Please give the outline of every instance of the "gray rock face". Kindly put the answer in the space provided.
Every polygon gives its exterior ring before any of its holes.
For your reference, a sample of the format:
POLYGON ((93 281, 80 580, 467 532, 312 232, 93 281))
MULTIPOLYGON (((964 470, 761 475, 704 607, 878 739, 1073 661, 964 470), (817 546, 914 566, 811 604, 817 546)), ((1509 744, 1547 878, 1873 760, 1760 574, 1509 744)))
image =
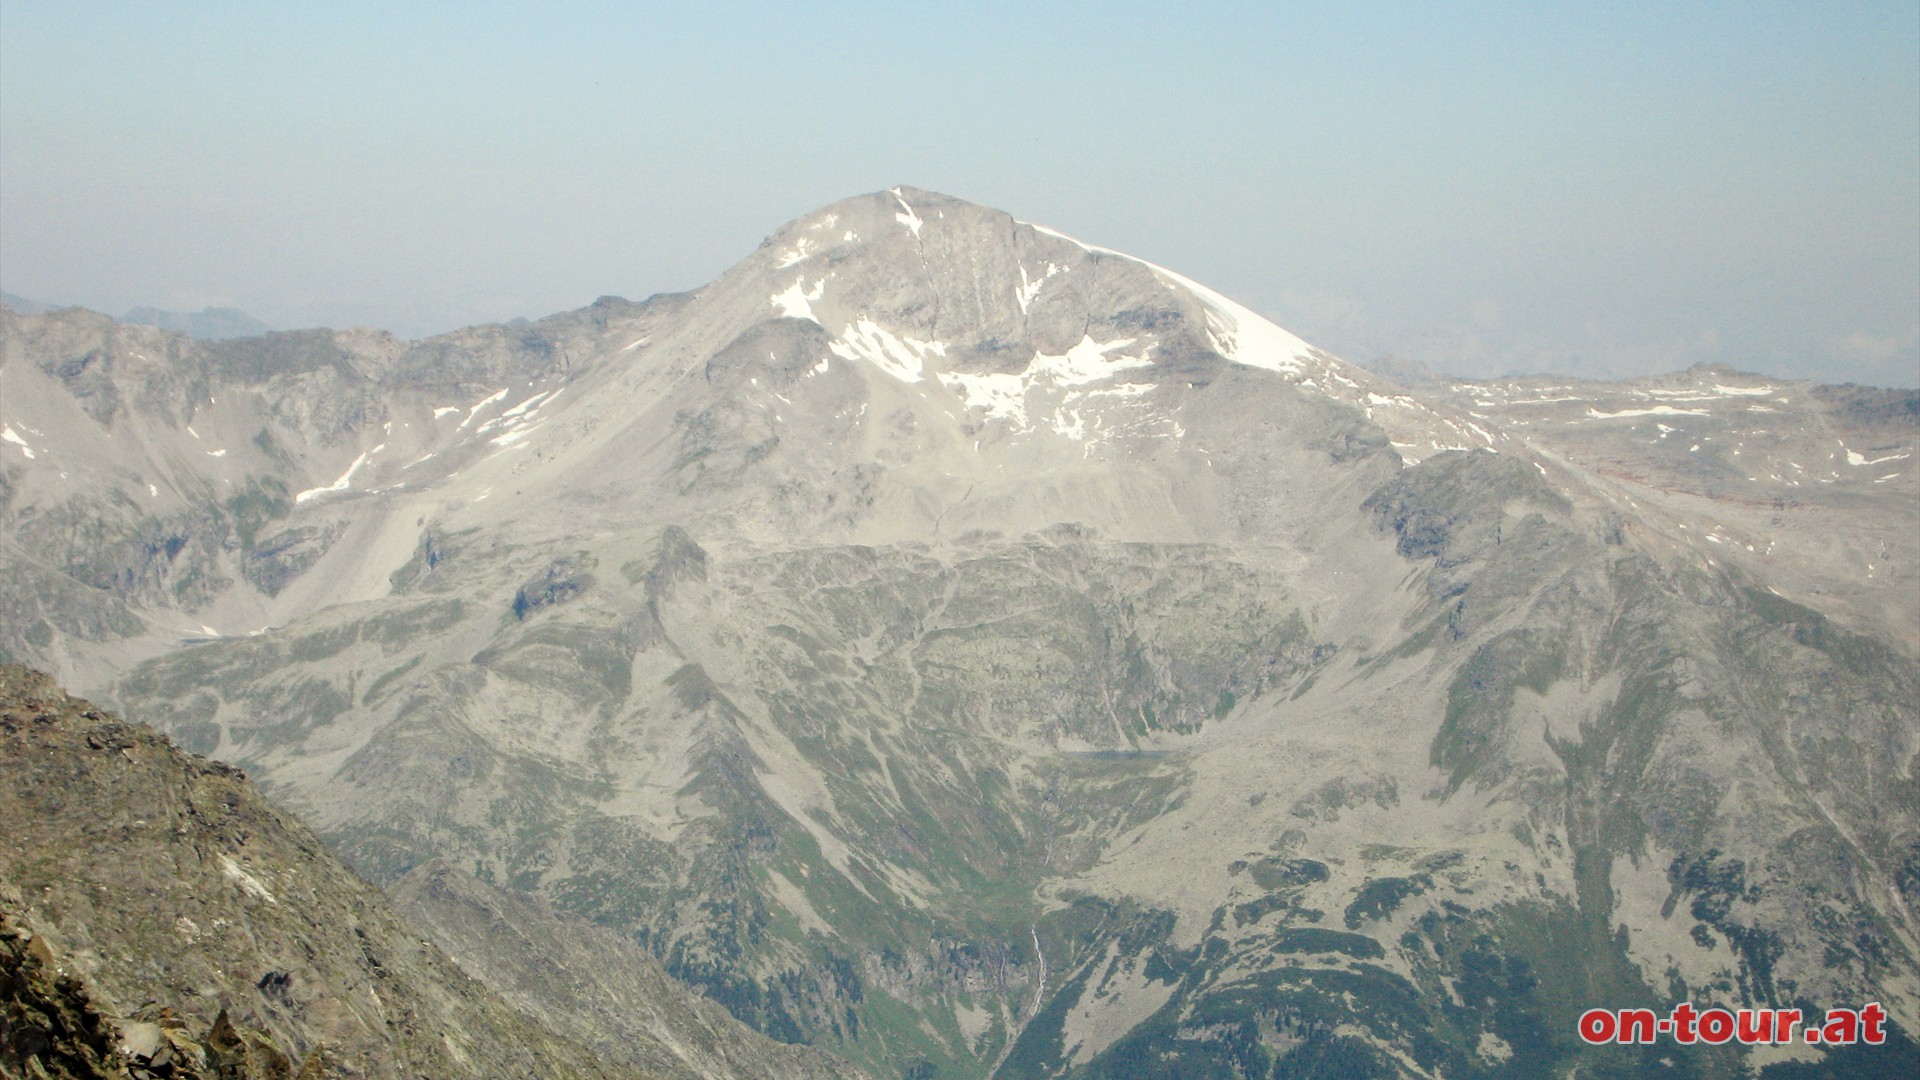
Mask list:
POLYGON ((332 330, 211 346, 72 313, 4 318, 4 647, 108 691, 191 747, 245 765, 367 875, 394 883, 437 861, 643 945, 675 975, 778 1040, 818 1043, 888 1076, 1265 1074, 1275 1068, 1455 1076, 1523 1069, 1737 1068, 1734 1050, 1582 1047, 1572 1024, 1583 1007, 1673 1000, 1886 1006, 1906 1033, 1920 1023, 1919 579, 1915 394, 1791 384, 1715 369, 1615 385, 1547 379, 1403 386, 1333 358, 1180 275, 941 195, 904 188, 841 202, 792 223, 705 289, 413 343, 332 330))
POLYGON ((233 767, 184 755, 148 729, 119 722, 24 669, 0 665, 0 809, 10 824, 7 847, 0 854, 0 961, 13 1003, 6 1028, 9 1075, 44 1075, 31 1059, 61 1075, 291 1077, 358 1076, 638 1077, 641 1071, 608 1067, 506 1007, 404 927, 378 893, 337 863, 309 832, 272 810, 233 767))

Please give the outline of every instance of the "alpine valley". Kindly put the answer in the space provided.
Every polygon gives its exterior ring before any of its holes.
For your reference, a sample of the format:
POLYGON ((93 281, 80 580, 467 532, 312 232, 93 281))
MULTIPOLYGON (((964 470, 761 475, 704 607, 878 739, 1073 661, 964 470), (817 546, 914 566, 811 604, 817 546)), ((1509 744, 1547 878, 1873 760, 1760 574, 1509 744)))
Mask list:
MULTIPOLYGON (((0 652, 246 773, 391 901, 395 915, 540 1031, 581 1046, 627 1045, 698 1012, 651 964, 779 1043, 808 1043, 878 1077, 1913 1076, 1920 1007, 1920 394, 1699 369, 1636 381, 1391 379, 1339 360, 1175 272, 944 195, 898 187, 803 216, 705 288, 410 342, 362 329, 206 341, 81 310, 0 317, 0 652), (1886 1047, 1585 1046, 1574 1023, 1583 1010, 1681 1003, 1826 1008, 1882 1002, 1893 1022, 1886 1047)), ((9 912, 57 939, 74 912, 13 881, 9 912)), ((129 983, 105 921, 72 960, 129 983)))

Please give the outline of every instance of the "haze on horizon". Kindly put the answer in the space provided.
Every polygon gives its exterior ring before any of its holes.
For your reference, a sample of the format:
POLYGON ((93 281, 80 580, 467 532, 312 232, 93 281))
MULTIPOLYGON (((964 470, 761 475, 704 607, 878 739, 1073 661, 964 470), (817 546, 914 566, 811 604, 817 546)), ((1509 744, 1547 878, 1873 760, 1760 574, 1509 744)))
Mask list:
POLYGON ((786 221, 840 198, 903 183, 942 191, 1138 255, 1209 284, 1331 351, 1362 363, 1387 354, 1463 375, 1549 370, 1624 377, 1713 362, 1784 376, 1905 386, 1920 384, 1920 6, 1912 3, 1624 5, 1295 6, 988 5, 946 15, 864 3, 770 13, 745 5, 330 5, 296 9, 239 4, 111 5, 8 0, 0 10, 0 288, 37 300, 98 309, 237 307, 277 327, 371 324, 408 336, 704 285, 786 221))

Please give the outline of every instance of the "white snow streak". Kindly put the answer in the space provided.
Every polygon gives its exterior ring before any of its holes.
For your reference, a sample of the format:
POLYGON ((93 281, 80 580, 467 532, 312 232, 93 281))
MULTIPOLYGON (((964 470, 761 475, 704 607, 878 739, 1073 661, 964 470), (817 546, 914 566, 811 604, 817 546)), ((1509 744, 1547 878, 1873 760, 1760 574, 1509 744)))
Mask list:
POLYGON ((891 192, 905 212, 895 214, 896 220, 911 230, 917 240, 924 222, 904 198, 899 188, 892 188, 891 192))
POLYGON ((1610 419, 1643 416, 1660 416, 1683 415, 1705 416, 1710 414, 1705 410, 1693 410, 1677 409, 1671 406, 1661 405, 1643 409, 1633 409, 1604 413, 1590 407, 1587 412, 1588 418, 1610 419))
POLYGON ((536 408, 542 400, 552 395, 554 391, 549 391, 538 394, 507 410, 501 414, 503 418, 517 417, 526 412, 531 408, 536 408))
POLYGON ((1303 362, 1311 359, 1313 348, 1297 337, 1234 301, 1182 275, 1124 252, 1089 244, 1044 226, 1029 223, 1036 231, 1074 244, 1088 251, 1124 258, 1144 266, 1165 280, 1188 290, 1205 307, 1209 340, 1215 351, 1227 359, 1242 365, 1295 374, 1301 373, 1303 362))
POLYGON ((466 417, 458 427, 463 430, 467 425, 471 423, 478 411, 490 404, 504 399, 509 392, 509 388, 502 389, 477 403, 469 409, 466 417))
POLYGON ((295 496, 296 504, 304 503, 331 493, 348 490, 353 476, 362 466, 372 451, 361 453, 344 473, 330 485, 300 492, 295 496))

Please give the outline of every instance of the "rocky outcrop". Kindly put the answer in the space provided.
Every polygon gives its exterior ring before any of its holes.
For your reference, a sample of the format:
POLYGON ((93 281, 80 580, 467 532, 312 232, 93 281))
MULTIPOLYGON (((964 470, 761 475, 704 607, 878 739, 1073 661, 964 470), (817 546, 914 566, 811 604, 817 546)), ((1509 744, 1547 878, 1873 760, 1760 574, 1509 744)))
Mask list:
POLYGON ((127 1077, 118 1055, 117 1027, 95 1008, 80 979, 61 973, 45 939, 18 925, 6 912, 0 912, 0 1073, 9 1076, 66 1078, 127 1077))
POLYGON ((9 824, 0 859, 0 1070, 11 1076, 218 1077, 227 1080, 289 1080, 295 1076, 624 1078, 650 1075, 647 1071, 607 1064, 523 1017, 468 977, 400 921, 381 895, 333 859, 306 829, 269 806, 237 768, 182 753, 148 728, 123 722, 63 693, 44 675, 0 665, 0 818, 9 824))

